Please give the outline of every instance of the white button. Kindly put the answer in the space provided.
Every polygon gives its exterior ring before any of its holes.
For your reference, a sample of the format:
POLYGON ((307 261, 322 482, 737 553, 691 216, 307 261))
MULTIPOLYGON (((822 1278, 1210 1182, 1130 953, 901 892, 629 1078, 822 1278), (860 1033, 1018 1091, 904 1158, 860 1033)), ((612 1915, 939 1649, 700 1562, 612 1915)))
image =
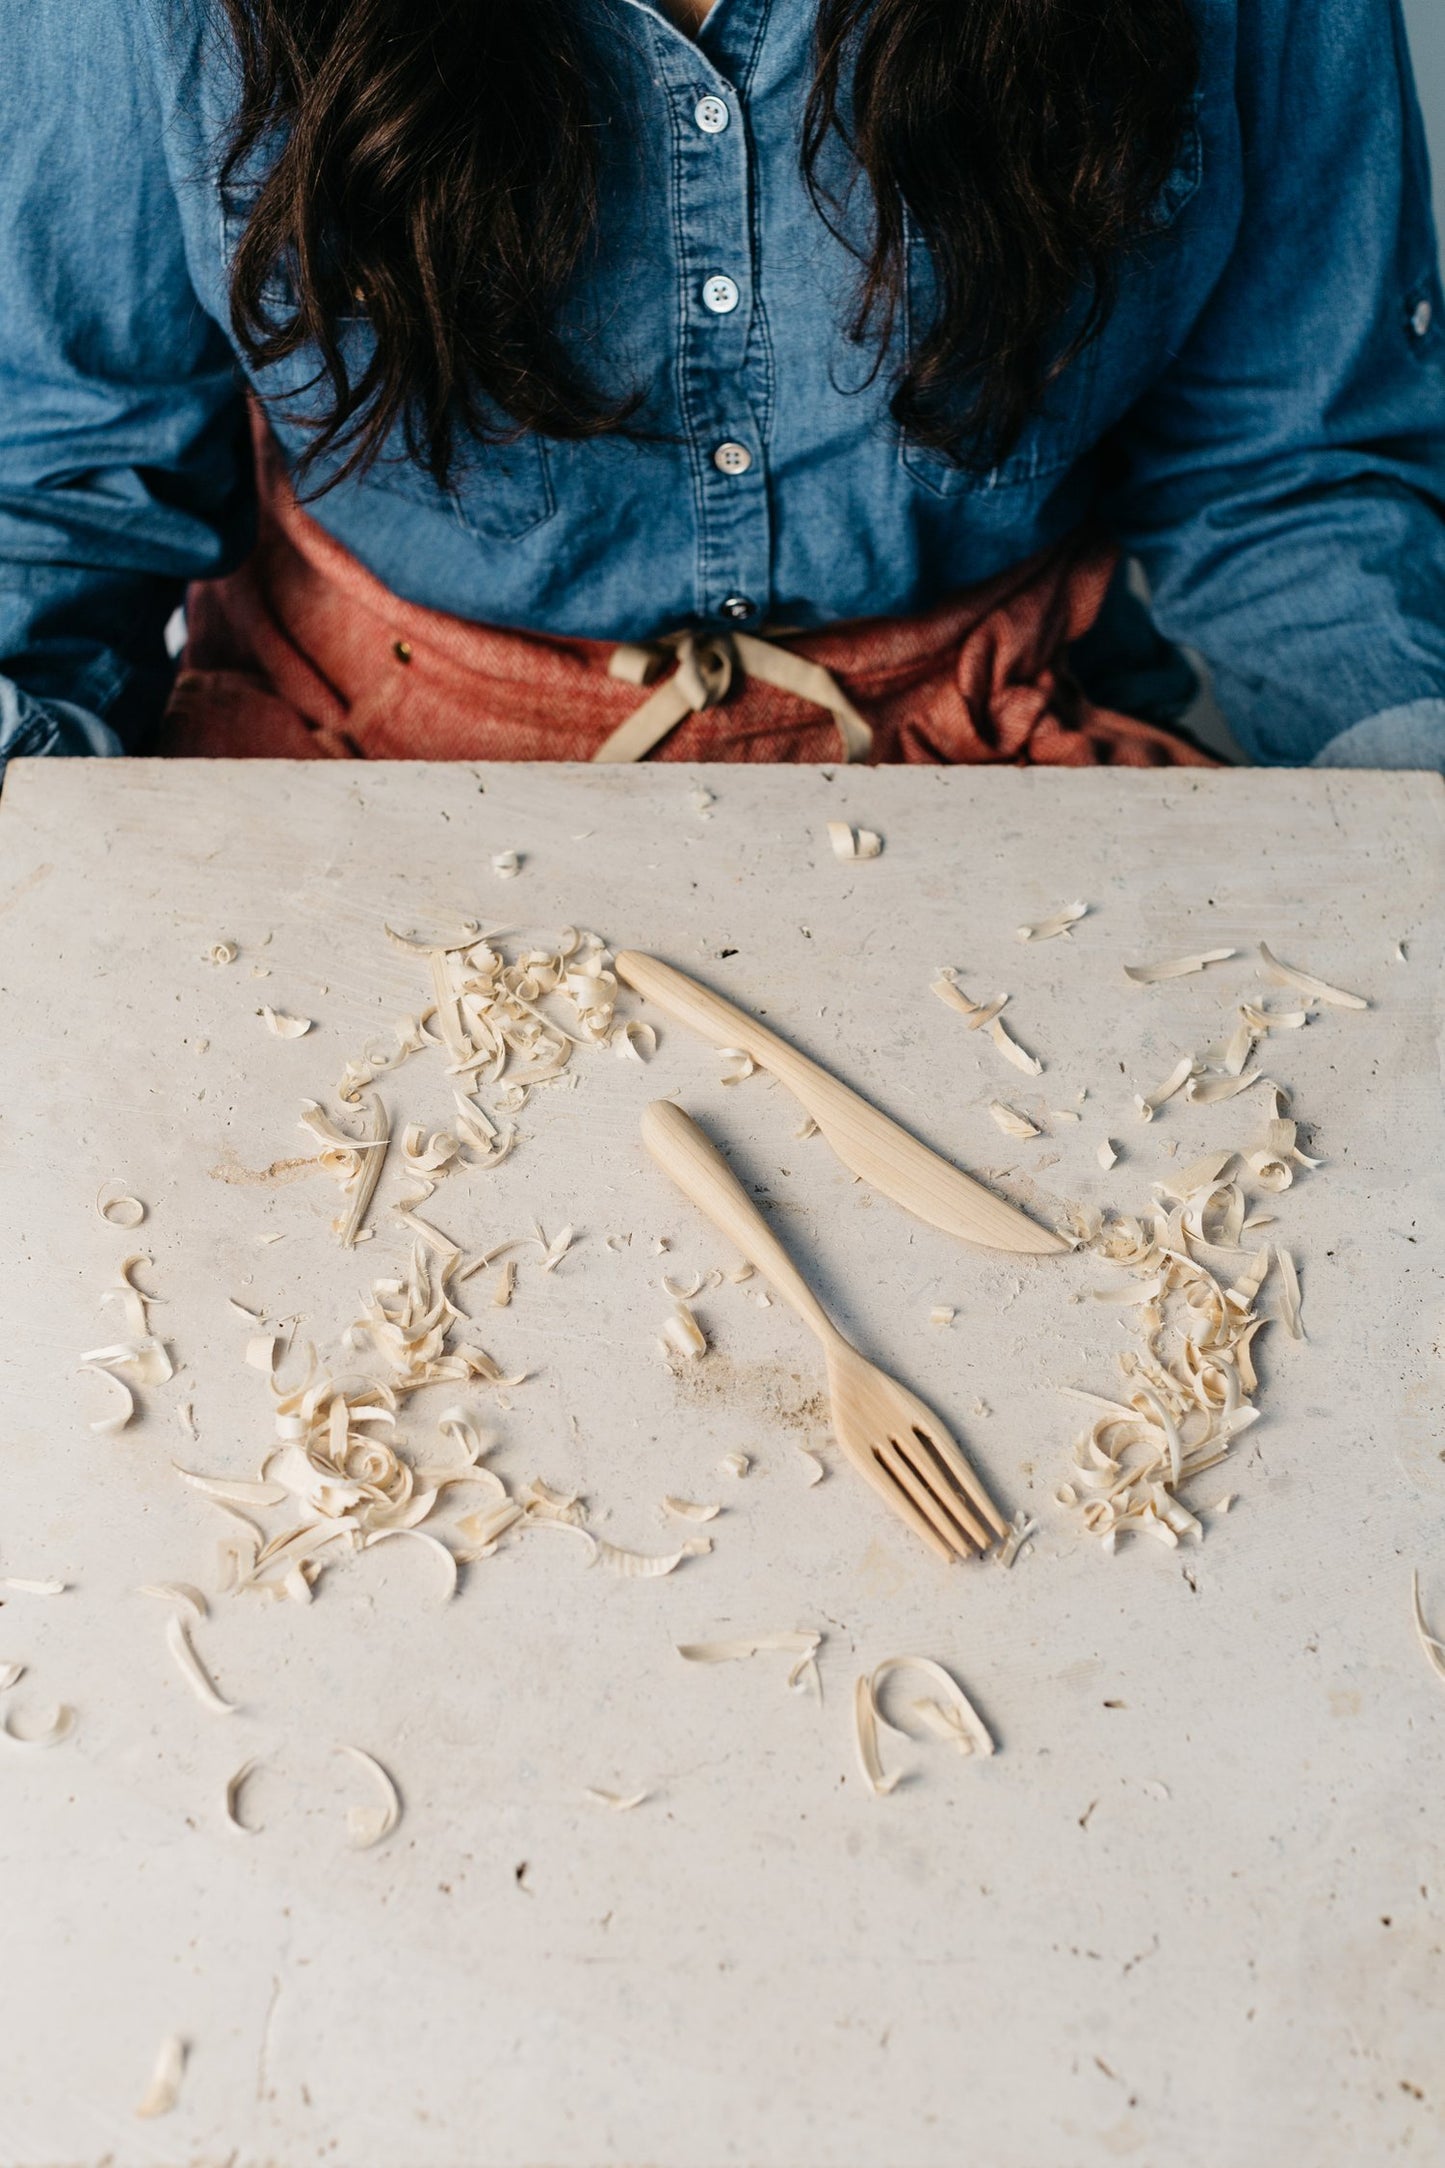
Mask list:
POLYGON ((747 446, 729 439, 718 446, 712 455, 714 466, 726 475, 739 475, 745 473, 752 465, 752 455, 747 446))
POLYGON ((732 620, 740 620, 754 614, 755 605, 751 598, 740 595, 732 595, 725 599, 721 606, 721 613, 732 620))
POLYGON ((722 133, 729 124, 729 110, 724 100, 712 95, 707 95, 699 100, 694 110, 694 119, 701 132, 712 135, 722 133))
POLYGON ((1429 299, 1421 299, 1412 312, 1410 319, 1410 325, 1415 337, 1423 338, 1429 330, 1433 319, 1433 310, 1429 299))
POLYGON ((732 279, 724 275, 713 275, 705 281, 702 290, 702 298, 705 306, 713 313, 722 314, 731 313, 738 305, 740 297, 738 286, 732 279))

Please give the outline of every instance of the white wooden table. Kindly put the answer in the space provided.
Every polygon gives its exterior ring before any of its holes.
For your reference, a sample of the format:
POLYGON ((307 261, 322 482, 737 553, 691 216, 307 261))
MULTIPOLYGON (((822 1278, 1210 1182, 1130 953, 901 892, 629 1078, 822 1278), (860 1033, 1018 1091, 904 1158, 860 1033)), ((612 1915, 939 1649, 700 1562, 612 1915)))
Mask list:
MULTIPOLYGON (((1275 2168, 1439 2159, 1445 2135, 1445 1699, 1410 1626, 1410 1570, 1445 1621, 1441 1025, 1445 789, 1425 777, 52 763, 15 766, 0 805, 3 1271, 0 1575, 65 1579, 65 1597, 4 1596, 0 1657, 30 1667, 0 1706, 75 1705, 75 1736, 47 1753, 0 1741, 0 2160, 9 2168, 350 2164, 359 2168, 1024 2168, 1275 2168), (1326 1164, 1278 1201, 1279 1231, 1301 1262, 1308 1342, 1262 1341, 1263 1419, 1195 1496, 1239 1495, 1200 1547, 1097 1549, 1053 1501, 1079 1417, 1059 1386, 1108 1387, 1126 1330, 1087 1258, 1019 1264, 965 1251, 854 1184, 765 1079, 723 1089, 716 1056, 667 1027, 651 1066, 580 1055, 577 1090, 539 1095, 503 1168, 442 1184, 431 1211, 469 1245, 573 1219, 582 1239, 553 1277, 524 1272, 511 1310, 472 1304, 499 1359, 537 1372, 499 1418, 498 1467, 585 1491, 616 1542, 668 1549, 663 1494, 725 1499, 713 1553, 656 1582, 620 1581, 539 1533, 472 1568, 444 1607, 431 1558, 397 1543, 332 1572, 311 1609, 218 1597, 201 1644, 241 1714, 209 1716, 174 1671, 147 1580, 213 1581, 221 1516, 174 1477, 171 1461, 252 1475, 267 1442, 266 1381, 244 1366, 232 1295, 332 1345, 368 1283, 403 1252, 385 1177, 369 1246, 341 1253, 297 1108, 424 990, 379 928, 462 916, 544 932, 571 921, 669 957, 761 1012, 943 1149, 1045 1213, 1074 1198, 1140 1206, 1171 1163, 1255 1135, 1262 1107, 1170 1105, 1146 1128, 1132 1105, 1255 984, 1258 940, 1371 997, 1368 1016, 1330 1011, 1267 1050, 1326 1164), (728 1284, 698 1303, 713 1351, 677 1380, 657 1354, 661 1275, 728 1261, 639 1150, 641 1105, 675 1090, 726 1144, 851 1330, 951 1419, 1008 1507, 1029 1506, 1042 1531, 1016 1569, 942 1567, 885 1517, 829 1450, 815 1350, 785 1310, 728 1284), (908 1745, 909 1781, 877 1800, 858 1777, 849 1715, 856 1672, 902 1650, 952 1665, 1000 1739, 991 1763, 908 1745), (89 1431, 104 1402, 74 1357, 117 1331, 98 1294, 127 1248, 146 1250, 181 1373, 120 1438, 89 1431), (675 1642, 805 1625, 823 1630, 823 1705, 784 1691, 782 1658, 692 1668, 675 1642), (972 991, 1011 990, 1016 1031, 1049 1065, 1033 1085, 927 991, 945 962, 972 991), (345 1808, 369 1795, 337 1744, 361 1744, 397 1773, 406 1814, 389 1843, 348 1851, 345 1808), (1123 962, 1221 944, 1241 961, 1147 991, 1124 981, 1123 962), (164 2035, 190 2048, 179 2106, 154 2122, 133 2115, 164 2035), (1092 906, 1071 940, 1021 947, 1013 929, 1078 895, 1092 906), (136 1238, 100 1223, 92 1199, 116 1175, 151 1206, 136 1238), (881 859, 840 865, 823 835, 829 817, 879 829, 881 859), (226 1829, 224 1779, 249 1754, 265 1757, 246 1797, 259 1836, 226 1829), (1010 1145, 985 1111, 995 1096, 1044 1118, 1039 1142, 1010 1145), (257 1021, 261 1000, 317 1023, 287 1043, 257 1021), (655 1795, 626 1815, 589 1803, 585 1786, 655 1795), (829 1477, 812 1489, 799 1444, 821 1448, 829 1477), (201 960, 223 936, 242 948, 230 968, 201 960), (754 1458, 743 1482, 717 1471, 733 1448, 754 1458)), ((450 1108, 437 1056, 382 1081, 394 1117, 441 1123, 450 1108)))

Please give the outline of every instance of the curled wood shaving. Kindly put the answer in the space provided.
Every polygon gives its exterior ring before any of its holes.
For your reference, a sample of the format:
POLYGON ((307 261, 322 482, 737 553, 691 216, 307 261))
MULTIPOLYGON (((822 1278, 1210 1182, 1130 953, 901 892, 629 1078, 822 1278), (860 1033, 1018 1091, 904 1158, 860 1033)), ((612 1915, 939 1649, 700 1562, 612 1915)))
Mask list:
POLYGON ((993 1100, 989 1107, 990 1114, 997 1125, 1005 1134, 1018 1139, 1026 1139, 1040 1136, 1041 1130, 1026 1117, 1003 1102, 993 1100))
POLYGON ((383 1166, 390 1140, 384 1106, 373 1091, 358 1091, 355 1102, 361 1126, 358 1136, 341 1129, 315 1101, 304 1101, 300 1123, 324 1146, 319 1162, 338 1182, 349 1208, 335 1224, 334 1230, 343 1246, 350 1247, 357 1241, 383 1166))
POLYGON ((337 1750, 352 1757, 372 1773, 382 1793, 382 1805, 369 1808, 354 1806, 349 1809, 347 1818, 351 1844, 354 1849, 368 1849, 381 1842, 395 1830, 400 1819, 401 1801, 394 1780, 379 1760, 357 1746, 343 1745, 337 1750))
POLYGON ((18 1725, 12 1712, 0 1720, 0 1731, 15 1744, 27 1747, 48 1748, 63 1742, 75 1730, 76 1712, 70 1705, 57 1704, 47 1722, 34 1729, 25 1721, 18 1725))
POLYGON ((235 1713, 235 1706, 224 1699, 207 1672, 191 1642, 185 1622, 179 1615, 173 1613, 166 1623, 166 1639, 179 1669, 199 1702, 213 1713, 221 1715, 235 1713))
POLYGON ((1039 941, 1058 937, 1071 938, 1071 928, 1088 913, 1088 905, 1082 902, 1074 902, 1064 907, 1058 912, 1033 925, 1024 925, 1016 929, 1017 937, 1021 942, 1039 941))
POLYGON ((672 1315, 665 1322, 662 1329, 662 1342, 665 1353, 675 1353, 689 1359, 697 1359, 707 1352, 708 1340, 687 1302, 679 1301, 672 1315))
POLYGON ((1030 1076, 1043 1073, 1044 1063, 1026 1051, 1009 1033, 1000 1016, 995 1015, 988 1028, 993 1042, 1001 1054, 1014 1066, 1030 1076))
POLYGON ((401 1527, 375 1529, 364 1537, 364 1546, 370 1548, 389 1540, 406 1539, 426 1546, 442 1563, 444 1578, 444 1601, 455 1595, 458 1583, 458 1566, 455 1553, 436 1537, 421 1529, 401 1527))
POLYGON ((719 1503, 702 1503, 690 1501, 668 1494, 663 1500, 664 1509, 676 1517, 695 1522, 709 1522, 717 1518, 722 1509, 719 1503))
POLYGON ((860 1675, 855 1684, 855 1736, 864 1776, 875 1796, 885 1796, 895 1789, 902 1772, 884 1773, 879 1750, 878 1723, 903 1734, 908 1728, 883 1717, 878 1697, 890 1679, 905 1671, 921 1672, 939 1688, 943 1699, 925 1698, 908 1703, 906 1712, 925 1733, 948 1740, 963 1754, 991 1757, 996 1746, 983 1720, 951 1674, 929 1657, 901 1656, 886 1659, 869 1674, 860 1675))
POLYGON ((855 830, 847 824, 839 821, 829 821, 826 826, 833 853, 839 860, 870 859, 879 856, 882 849, 882 840, 876 833, 863 829, 855 830))
POLYGON ((539 1269, 545 1273, 554 1272, 575 1241, 575 1229, 570 1223, 549 1241, 539 1226, 536 1232, 536 1238, 543 1251, 539 1269))
POLYGON ((691 1285, 684 1285, 670 1275, 663 1275, 660 1284, 664 1292, 675 1302, 691 1302, 703 1291, 705 1283, 703 1274, 695 1273, 691 1285))
POLYGON ((1368 1009, 1369 1003, 1367 999, 1334 986, 1310 973, 1284 963, 1272 953, 1265 942, 1259 944, 1260 956, 1274 979, 1325 1004, 1356 1010, 1368 1009))
POLYGON ((787 1677, 787 1685, 791 1690, 809 1682, 809 1673, 816 1677, 815 1657, 824 1639, 823 1633, 809 1630, 795 1630, 689 1644, 676 1645, 678 1655, 685 1661, 700 1664, 713 1664, 750 1658, 756 1654, 776 1652, 792 1656, 794 1660, 787 1677))
POLYGON ((1031 1521, 1025 1511, 1020 1509, 1013 1517, 1009 1524, 1008 1532, 995 1553, 995 1560, 998 1566, 1006 1569, 1011 1568, 1030 1538, 1038 1532, 1037 1523, 1031 1521))
POLYGON ((964 1016, 971 1030, 977 1030, 993 1022, 1007 1004, 1008 994, 1001 994, 986 1002, 975 1002, 958 987, 955 974, 951 968, 944 968, 931 985, 931 989, 938 998, 964 1016))
POLYGON ((1222 1065, 1226 1075, 1239 1076, 1246 1067, 1257 1039, 1257 1033, 1246 1016, 1241 1011, 1241 1018, 1225 1047, 1222 1058, 1222 1065))
POLYGON ((1195 1064, 1192 1056, 1183 1056, 1162 1084, 1149 1094, 1137 1096, 1135 1103, 1143 1120, 1151 1122, 1159 1108, 1179 1091, 1193 1075, 1195 1064))
POLYGON ((1234 1097, 1260 1080, 1260 1072, 1256 1071, 1248 1074, 1206 1076, 1194 1075, 1189 1078, 1185 1093, 1186 1098, 1193 1103, 1212 1104, 1234 1097))
POLYGON ((744 1049, 731 1047, 717 1049, 719 1057, 731 1065, 722 1075, 720 1081, 725 1086, 733 1086, 745 1081, 755 1074, 757 1066, 752 1056, 744 1049))
POLYGON ((498 878, 507 879, 516 877, 521 870, 522 860, 519 854, 514 850, 509 849, 492 855, 492 869, 498 878))
MULTIPOLYGON (((855 1741, 860 1765, 865 1781, 874 1796, 888 1796, 896 1787, 903 1772, 886 1773, 882 1764, 878 1736, 878 1715, 869 1674, 860 1674, 855 1681, 854 1696, 855 1741)), ((1028 934, 1021 928, 1021 937, 1028 938, 1028 934)))
POLYGON ((796 1449, 807 1466, 808 1472, 806 1477, 807 1487, 815 1487, 823 1481, 826 1474, 826 1465, 816 1453, 800 1445, 796 1449))
POLYGON ((171 2111, 176 2106, 184 2069, 186 2051, 183 2043, 177 2036, 169 2036, 161 2044, 145 2095, 134 2112, 138 2118, 154 2118, 171 2111))
POLYGON ((1416 1568, 1412 1573, 1412 1607, 1415 1629, 1423 1652, 1432 1669, 1441 1677, 1445 1679, 1445 1645, 1430 1633, 1424 1615, 1419 1583, 1419 1572, 1416 1568))
POLYGON ((89 1425, 92 1432, 103 1434, 119 1434, 133 1419, 136 1406, 135 1395, 125 1381, 112 1369, 82 1365, 81 1367, 90 1369, 93 1375, 104 1378, 121 1396, 125 1405, 112 1415, 94 1420, 89 1425))
POLYGON ((259 1757, 251 1757, 242 1763, 227 1779, 224 1790, 224 1814, 227 1825, 242 1834, 259 1834, 259 1825, 249 1825, 242 1819, 240 1811, 240 1796, 248 1778, 260 1764, 259 1757))
POLYGON ((596 1559, 624 1578, 655 1578, 669 1575, 687 1559, 709 1554, 712 1549, 711 1539, 704 1537, 689 1538, 676 1552, 663 1555, 643 1554, 594 1538, 596 1559))
POLYGON ((596 1804, 615 1812, 628 1812, 638 1807, 654 1796, 650 1790, 645 1790, 629 1795, 623 1795, 601 1788, 589 1786, 584 1788, 584 1797, 596 1804))
POLYGON ((166 1382, 174 1375, 173 1365, 164 1343, 151 1337, 140 1341, 115 1343, 85 1353, 79 1358, 80 1366, 128 1372, 132 1383, 154 1385, 166 1382))
POLYGON ((1104 1138, 1096 1148, 1096 1158, 1101 1168, 1107 1171, 1118 1162, 1119 1152, 1110 1139, 1104 1138))
POLYGON ((120 1182, 112 1181, 102 1185, 96 1196, 96 1209, 100 1217, 110 1224, 129 1229, 140 1225, 147 1216, 147 1207, 137 1198, 124 1191, 120 1182))
POLYGON ((141 1585, 136 1591, 141 1595, 177 1604, 197 1622, 203 1622, 209 1615, 207 1599, 200 1589, 191 1584, 165 1582, 141 1585))
POLYGON ((123 1312, 126 1330, 136 1339, 143 1339, 149 1336, 148 1308, 160 1299, 135 1286, 132 1275, 138 1266, 151 1266, 153 1259, 142 1253, 131 1253, 120 1261, 114 1281, 101 1292, 101 1306, 119 1302, 123 1312))
POLYGON ((292 1016, 276 1011, 267 1005, 262 1005, 256 1012, 264 1021, 268 1030, 274 1035, 283 1039, 294 1040, 306 1034, 312 1027, 312 1019, 292 1016))
POLYGON ((1158 983, 1201 972, 1211 965, 1232 959, 1238 952, 1232 948, 1227 948, 1181 956, 1151 964, 1123 966, 1124 975, 1136 984, 1147 985, 1158 983))
POLYGON ((234 941, 222 940, 214 943, 203 953, 202 960, 216 966, 224 966, 233 963, 238 958, 239 950, 234 941))
POLYGON ((657 1050, 657 1034, 652 1024, 630 1019, 617 1027, 613 1037, 614 1050, 621 1057, 644 1063, 650 1060, 657 1050))
POLYGON ((732 1451, 725 1455, 719 1465, 721 1469, 729 1473, 736 1479, 742 1479, 748 1474, 751 1464, 750 1456, 741 1451, 732 1451))

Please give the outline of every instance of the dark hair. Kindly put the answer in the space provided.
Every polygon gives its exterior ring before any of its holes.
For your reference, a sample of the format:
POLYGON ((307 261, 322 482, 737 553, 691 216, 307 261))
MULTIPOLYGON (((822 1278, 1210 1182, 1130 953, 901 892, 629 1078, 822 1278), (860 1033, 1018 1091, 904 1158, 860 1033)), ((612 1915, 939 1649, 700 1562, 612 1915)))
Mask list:
MULTIPOLYGON (((599 186, 589 65, 570 0, 221 0, 239 53, 242 91, 221 174, 228 187, 273 146, 276 153, 250 204, 231 270, 231 317, 244 353, 259 367, 315 350, 324 394, 305 464, 328 454, 332 480, 371 463, 398 424, 410 454, 445 481, 461 436, 494 441, 529 430, 575 440, 628 426, 644 396, 596 384, 555 331, 560 301, 597 237, 599 186), (374 332, 364 366, 352 371, 342 327, 361 312, 374 332)), ((998 457, 1017 436, 1048 384, 1106 321, 1121 254, 1142 235, 1178 151, 1197 65, 1188 0, 818 0, 815 65, 800 156, 816 205, 838 232, 852 228, 856 187, 867 191, 850 337, 875 344, 874 373, 889 355, 915 242, 932 257, 934 300, 892 388, 891 413, 919 439, 968 462, 998 457)))

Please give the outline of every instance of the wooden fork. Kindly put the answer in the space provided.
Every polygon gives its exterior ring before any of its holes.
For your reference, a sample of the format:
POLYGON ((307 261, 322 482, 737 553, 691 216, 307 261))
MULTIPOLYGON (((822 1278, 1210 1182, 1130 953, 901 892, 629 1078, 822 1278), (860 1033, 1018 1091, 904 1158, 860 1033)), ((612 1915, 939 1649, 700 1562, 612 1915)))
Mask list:
POLYGON ((826 1355, 834 1436, 849 1461, 892 1509, 945 1560, 985 1551, 1006 1530, 1004 1521, 937 1416, 920 1399, 861 1355, 836 1327, 714 1144, 679 1106, 666 1100, 649 1104, 642 1117, 643 1139, 654 1159, 713 1224, 755 1266, 822 1342, 826 1355))

